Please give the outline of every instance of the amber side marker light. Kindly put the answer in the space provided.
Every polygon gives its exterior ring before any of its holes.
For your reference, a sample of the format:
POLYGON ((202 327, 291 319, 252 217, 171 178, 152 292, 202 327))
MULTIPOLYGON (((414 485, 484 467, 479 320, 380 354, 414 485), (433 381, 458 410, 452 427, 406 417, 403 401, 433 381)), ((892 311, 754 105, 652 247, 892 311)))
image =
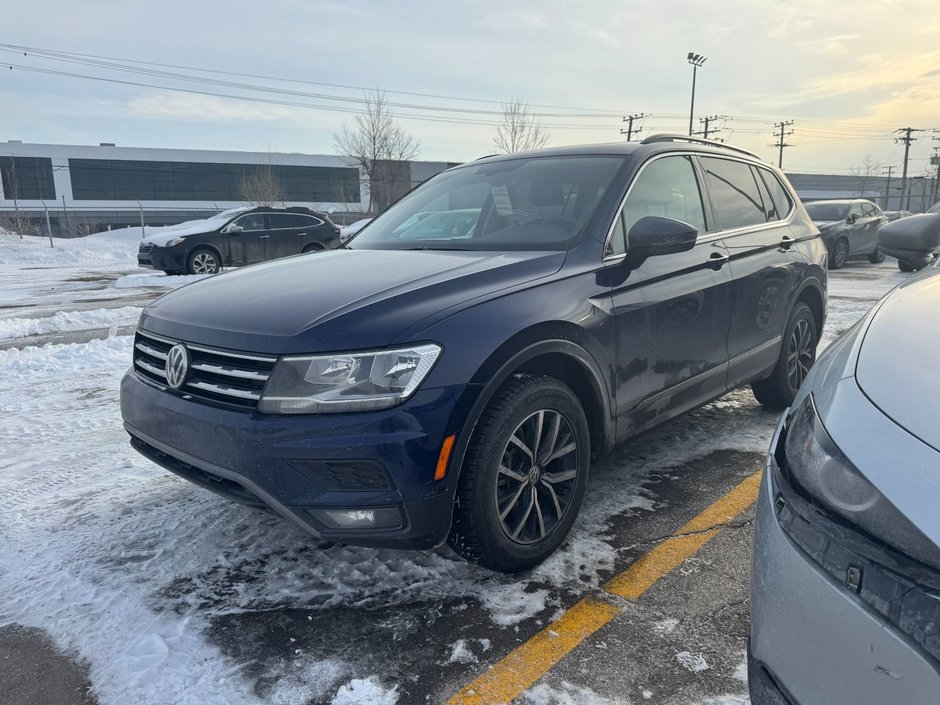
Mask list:
POLYGON ((455 435, 450 435, 444 439, 438 459, 434 476, 434 481, 442 480, 446 475, 448 464, 455 440, 455 435))

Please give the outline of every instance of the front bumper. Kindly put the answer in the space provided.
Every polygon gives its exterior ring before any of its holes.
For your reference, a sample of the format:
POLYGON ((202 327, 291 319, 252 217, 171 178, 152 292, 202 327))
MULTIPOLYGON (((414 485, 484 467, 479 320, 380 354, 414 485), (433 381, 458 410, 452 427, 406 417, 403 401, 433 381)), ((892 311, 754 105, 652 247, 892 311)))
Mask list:
MULTIPOLYGON (((769 454, 757 507, 752 576, 750 655, 749 669, 756 674, 750 688, 753 705, 807 705, 820 702, 829 705, 884 705, 891 703, 910 705, 937 704, 940 691, 940 665, 920 645, 873 609, 843 583, 838 582, 786 534, 778 518, 789 511, 785 502, 775 507, 774 476, 779 470, 775 454, 784 422, 780 424, 769 454)), ((826 552, 827 557, 839 552, 840 547, 833 542, 826 552)))
POLYGON ((138 251, 137 257, 138 265, 143 267, 167 271, 171 271, 184 270, 186 267, 185 252, 172 248, 155 247, 146 252, 138 251))
POLYGON ((392 409, 376 412, 323 415, 271 416, 199 402, 156 387, 130 370, 121 382, 121 412, 133 446, 149 459, 197 484, 236 501, 274 511, 314 535, 350 544, 426 550, 443 542, 449 530, 457 473, 452 467, 443 481, 432 480, 444 437, 460 431, 465 413, 472 404, 475 388, 462 386, 418 391, 408 402, 392 409), (338 529, 327 524, 317 512, 327 509, 364 509, 395 508, 401 517, 399 525, 383 529, 338 529))

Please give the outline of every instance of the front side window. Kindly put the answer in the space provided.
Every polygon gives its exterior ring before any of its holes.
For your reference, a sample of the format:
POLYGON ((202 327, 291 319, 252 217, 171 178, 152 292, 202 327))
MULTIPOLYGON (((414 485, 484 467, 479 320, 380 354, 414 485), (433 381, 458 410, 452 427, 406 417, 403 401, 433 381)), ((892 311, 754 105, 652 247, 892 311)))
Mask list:
POLYGON ((466 165, 441 174, 409 194, 376 219, 348 245, 353 249, 427 249, 493 251, 516 250, 566 250, 575 243, 601 199, 610 189, 625 162, 625 157, 603 155, 521 158, 466 165))
POLYGON ((630 189, 620 216, 611 235, 605 256, 621 255, 628 249, 629 232, 633 225, 643 217, 654 216, 678 220, 693 226, 701 233, 706 231, 703 203, 695 171, 690 158, 686 156, 669 156, 655 159, 647 164, 639 173, 630 189))
POLYGON ((256 213, 243 216, 234 221, 235 224, 241 227, 243 231, 261 231, 266 229, 264 214, 256 213))
POLYGON ((749 165, 745 162, 709 157, 701 157, 700 161, 705 170, 709 191, 719 228, 725 230, 755 225, 767 222, 767 218, 758 189, 749 165))

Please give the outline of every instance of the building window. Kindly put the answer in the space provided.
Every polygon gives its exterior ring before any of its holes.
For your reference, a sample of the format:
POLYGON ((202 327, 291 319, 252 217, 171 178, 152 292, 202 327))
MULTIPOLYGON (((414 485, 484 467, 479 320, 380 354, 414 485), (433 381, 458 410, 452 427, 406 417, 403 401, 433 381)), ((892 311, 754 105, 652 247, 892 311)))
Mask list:
MULTIPOLYGON (((193 162, 159 162, 127 160, 69 159, 69 169, 74 200, 238 201, 243 200, 239 192, 242 180, 260 166, 255 164, 232 164, 193 162)), ((316 203, 339 202, 358 203, 360 199, 359 172, 354 168, 275 165, 271 168, 286 201, 316 203)))
POLYGON ((56 200, 56 195, 53 178, 51 158, 7 157, 0 156, 0 182, 2 182, 3 197, 8 200, 56 200))

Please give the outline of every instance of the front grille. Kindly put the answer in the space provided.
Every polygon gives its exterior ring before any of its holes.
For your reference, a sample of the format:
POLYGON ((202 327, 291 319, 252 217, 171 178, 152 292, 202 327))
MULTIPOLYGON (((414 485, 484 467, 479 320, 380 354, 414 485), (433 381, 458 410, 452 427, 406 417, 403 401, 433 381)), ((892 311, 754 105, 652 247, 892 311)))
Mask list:
MULTIPOLYGON (((184 343, 191 356, 191 362, 183 386, 177 391, 194 398, 223 405, 249 409, 255 409, 263 389, 276 361, 276 357, 237 352, 233 352, 184 343)), ((140 376, 164 386, 168 385, 165 367, 167 354, 172 347, 179 342, 138 330, 135 337, 134 356, 134 368, 140 376)))
POLYGON ((139 253, 144 254, 149 253, 153 249, 154 245, 150 243, 141 243, 139 247, 139 253))

